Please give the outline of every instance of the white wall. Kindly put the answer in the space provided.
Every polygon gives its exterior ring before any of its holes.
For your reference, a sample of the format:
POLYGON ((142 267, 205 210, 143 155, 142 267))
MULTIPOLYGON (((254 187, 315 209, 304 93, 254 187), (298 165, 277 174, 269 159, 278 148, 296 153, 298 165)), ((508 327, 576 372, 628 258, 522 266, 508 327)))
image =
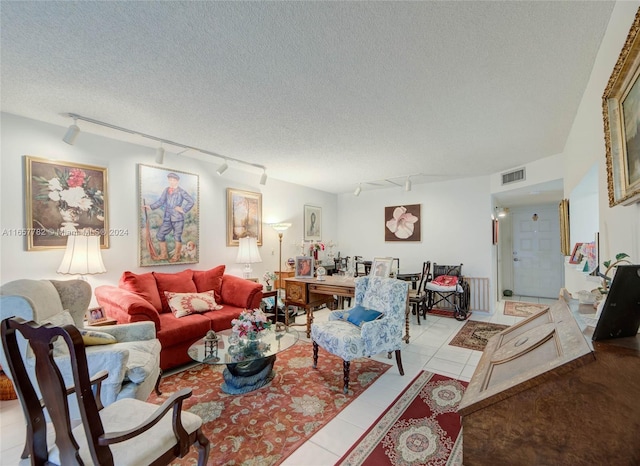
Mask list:
MULTIPOLYGON (((110 237, 110 249, 103 249, 103 259, 108 273, 88 277, 93 287, 107 283, 116 284, 123 271, 130 270, 139 273, 149 272, 153 268, 138 266, 137 246, 138 222, 137 163, 155 165, 153 148, 132 144, 82 132, 72 147, 61 140, 66 128, 4 113, 1 116, 2 152, 0 168, 0 227, 4 232, 25 227, 23 155, 108 167, 108 190, 109 228, 128 230, 128 236, 110 237)), ((269 178, 265 187, 258 184, 260 174, 246 172, 232 166, 223 176, 218 176, 215 171, 220 162, 212 158, 210 163, 169 153, 165 158, 164 167, 199 174, 200 240, 200 260, 199 264, 162 266, 155 269, 165 272, 182 270, 187 268, 205 269, 225 263, 230 274, 242 275, 242 264, 235 264, 237 247, 226 247, 226 187, 262 193, 263 229, 262 263, 253 265, 254 275, 261 278, 264 270, 278 270, 278 234, 266 224, 278 222, 290 222, 294 224, 285 234, 283 244, 283 259, 296 255, 299 250, 293 244, 294 240, 302 240, 303 204, 319 205, 323 210, 323 239, 336 239, 337 196, 269 178)), ((27 252, 24 238, 7 233, 0 237, 0 283, 20 278, 66 279, 70 277, 55 274, 64 253, 62 249, 27 252)))
MULTIPOLYGON (((565 198, 576 188, 594 163, 598 165, 598 203, 601 261, 611 259, 617 252, 625 252, 630 255, 633 262, 637 264, 640 260, 640 204, 609 208, 607 191, 604 134, 602 111, 602 96, 631 26, 640 3, 636 1, 618 1, 613 9, 609 25, 594 64, 590 80, 584 94, 563 153, 565 154, 565 198)), ((566 285, 570 292, 595 288, 598 284, 572 269, 568 268, 566 272, 566 285)), ((575 235, 571 232, 572 242, 575 235)))
POLYGON ((400 273, 419 272, 424 261, 446 264, 464 263, 463 274, 475 277, 493 277, 491 222, 492 210, 488 176, 458 180, 417 185, 413 185, 412 191, 406 193, 402 187, 390 189, 364 191, 357 197, 350 193, 340 195, 338 219, 340 242, 340 249, 344 255, 359 255, 369 259, 378 256, 400 257, 400 273), (421 224, 422 238, 420 242, 384 242, 385 217, 385 206, 407 205, 421 204, 421 224))

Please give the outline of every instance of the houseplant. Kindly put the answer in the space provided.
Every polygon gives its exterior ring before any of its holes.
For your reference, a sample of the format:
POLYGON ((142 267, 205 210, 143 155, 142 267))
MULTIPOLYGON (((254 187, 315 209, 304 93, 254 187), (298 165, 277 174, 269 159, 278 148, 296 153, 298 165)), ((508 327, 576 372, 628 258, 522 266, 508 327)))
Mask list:
POLYGON ((263 276, 263 280, 265 281, 266 285, 267 291, 271 291, 272 288, 271 281, 276 279, 277 277, 275 273, 270 271, 266 271, 263 276))
POLYGON ((602 294, 606 294, 608 291, 609 284, 614 278, 608 274, 615 269, 619 265, 623 263, 632 264, 627 258, 631 256, 625 253, 617 253, 614 260, 610 260, 603 262, 603 266, 606 268, 604 274, 598 274, 603 278, 603 283, 599 290, 602 294))

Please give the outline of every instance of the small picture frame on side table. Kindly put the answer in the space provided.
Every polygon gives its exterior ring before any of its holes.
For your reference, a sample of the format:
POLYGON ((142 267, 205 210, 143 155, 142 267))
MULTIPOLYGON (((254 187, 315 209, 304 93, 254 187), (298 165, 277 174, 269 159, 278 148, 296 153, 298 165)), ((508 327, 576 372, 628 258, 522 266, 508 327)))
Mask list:
POLYGON ((88 325, 92 326, 109 325, 116 324, 117 322, 115 319, 109 318, 105 315, 104 310, 100 307, 95 307, 87 310, 86 316, 88 325))
POLYGON ((310 256, 297 256, 295 259, 295 278, 314 278, 314 258, 310 256))

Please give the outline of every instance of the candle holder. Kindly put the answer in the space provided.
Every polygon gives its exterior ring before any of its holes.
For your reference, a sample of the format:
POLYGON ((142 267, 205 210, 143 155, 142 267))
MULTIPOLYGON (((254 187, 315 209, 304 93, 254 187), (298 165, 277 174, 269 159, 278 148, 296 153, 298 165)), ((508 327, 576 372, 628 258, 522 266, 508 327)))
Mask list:
POLYGON ((210 361, 219 361, 218 350, 218 337, 214 331, 210 329, 207 333, 204 339, 205 351, 205 360, 210 361))

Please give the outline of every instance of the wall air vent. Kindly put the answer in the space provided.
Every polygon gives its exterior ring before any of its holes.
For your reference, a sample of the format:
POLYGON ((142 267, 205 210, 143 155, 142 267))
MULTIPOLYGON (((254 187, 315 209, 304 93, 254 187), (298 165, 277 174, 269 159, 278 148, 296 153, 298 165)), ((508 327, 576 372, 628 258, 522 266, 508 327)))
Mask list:
POLYGON ((525 167, 511 172, 501 174, 502 180, 502 185, 523 181, 526 179, 525 174, 525 167))

